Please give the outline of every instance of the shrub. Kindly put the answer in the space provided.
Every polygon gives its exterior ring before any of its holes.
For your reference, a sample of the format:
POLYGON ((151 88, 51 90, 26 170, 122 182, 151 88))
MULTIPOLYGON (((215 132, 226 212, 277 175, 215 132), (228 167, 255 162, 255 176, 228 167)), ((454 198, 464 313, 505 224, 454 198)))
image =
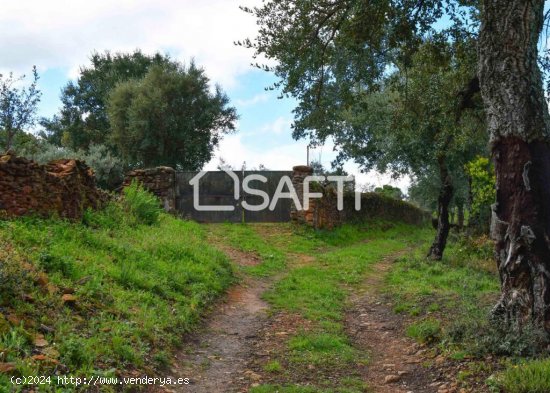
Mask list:
POLYGON ((491 320, 487 325, 470 332, 471 336, 474 337, 474 346, 473 351, 481 355, 488 353, 504 356, 533 356, 537 355, 543 351, 548 343, 546 333, 540 328, 533 326, 524 326, 521 330, 517 327, 509 328, 504 321, 496 320, 491 320))
POLYGON ((40 265, 46 272, 50 273, 57 272, 61 273, 64 277, 73 277, 75 270, 74 262, 69 257, 65 256, 58 256, 52 255, 46 252, 44 252, 39 255, 39 261, 40 265))
POLYGON ((41 164, 45 164, 51 161, 59 159, 78 159, 84 161, 89 167, 93 169, 98 185, 103 188, 113 190, 121 184, 124 176, 125 165, 120 159, 113 155, 105 145, 91 144, 87 151, 80 150, 76 151, 63 147, 56 146, 46 142, 41 142, 38 149, 22 149, 17 153, 41 164))
POLYGON ((161 212, 160 203, 156 196, 145 190, 141 184, 135 180, 133 180, 130 186, 126 187, 123 192, 124 194, 124 198, 123 202, 126 208, 132 215, 138 224, 152 225, 157 223, 161 212))
POLYGON ((437 342, 440 338, 441 333, 441 329, 440 322, 434 319, 429 319, 414 323, 409 326, 406 331, 407 335, 422 343, 428 343, 437 342))
POLYGON ((118 228, 125 218, 125 213, 122 205, 119 200, 112 200, 107 204, 105 205, 103 209, 99 210, 88 209, 83 213, 82 223, 87 226, 93 228, 114 229, 118 228))
POLYGON ((64 363, 65 364, 74 368, 79 368, 88 365, 93 361, 92 357, 92 353, 84 339, 80 338, 76 336, 74 336, 67 339, 61 343, 60 350, 61 358, 64 363))

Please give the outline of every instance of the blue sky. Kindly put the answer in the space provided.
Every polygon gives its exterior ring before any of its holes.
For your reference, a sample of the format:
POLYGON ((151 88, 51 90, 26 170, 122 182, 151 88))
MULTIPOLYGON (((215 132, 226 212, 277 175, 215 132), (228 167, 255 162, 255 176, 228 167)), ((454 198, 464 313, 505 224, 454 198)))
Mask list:
MULTIPOLYGON (((238 9, 239 5, 260 5, 262 0, 120 0, 116 2, 109 0, 50 0, 46 2, 34 0, 1 0, 3 11, 0 15, 0 72, 28 73, 34 64, 38 67, 43 98, 39 108, 40 116, 51 117, 60 107, 60 90, 69 80, 77 77, 79 66, 87 64, 89 55, 94 51, 130 51, 139 48, 148 53, 160 51, 184 62, 192 58, 205 69, 213 82, 220 84, 239 112, 238 132, 226 137, 206 169, 215 169, 220 157, 235 167, 240 167, 244 161, 249 168, 262 164, 271 169, 288 170, 294 165, 305 164, 307 141, 294 141, 291 136, 292 110, 296 103, 291 99, 277 99, 278 93, 263 90, 275 81, 273 76, 250 66, 252 51, 232 45, 234 41, 254 36, 257 27, 253 18, 238 9)), ((348 163, 345 168, 356 176, 359 184, 391 184, 406 188, 409 179, 394 181, 387 176, 375 173, 361 174, 353 163, 348 163)), ((331 144, 311 152, 311 157, 328 166, 335 155, 331 144)))

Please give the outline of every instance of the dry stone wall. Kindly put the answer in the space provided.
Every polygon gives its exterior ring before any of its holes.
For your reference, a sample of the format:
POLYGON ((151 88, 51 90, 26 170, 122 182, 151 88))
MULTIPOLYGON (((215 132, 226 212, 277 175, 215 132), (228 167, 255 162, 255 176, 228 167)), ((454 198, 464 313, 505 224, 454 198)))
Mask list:
POLYGON ((168 167, 157 167, 157 168, 133 170, 126 175, 124 182, 123 187, 129 186, 134 179, 138 181, 146 189, 158 197, 161 201, 165 210, 170 213, 176 213, 176 190, 175 169, 168 167))
MULTIPOLYGON (((291 219, 296 222, 302 223, 315 228, 331 229, 347 222, 359 222, 377 219, 402 222, 414 225, 420 225, 430 222, 431 218, 430 214, 409 203, 375 193, 361 193, 361 210, 355 210, 355 193, 344 193, 344 209, 339 211, 337 207, 337 197, 336 189, 332 186, 318 185, 317 189, 313 190, 313 182, 310 186, 314 192, 321 192, 324 196, 319 199, 310 199, 308 210, 298 210, 293 202, 291 210, 291 219)), ((303 202, 303 183, 305 178, 313 173, 312 167, 304 166, 293 167, 293 177, 292 182, 300 201, 303 202)))
MULTIPOLYGON (((422 224, 430 221, 430 215, 412 204, 374 193, 366 193, 361 195, 361 211, 355 211, 355 193, 348 193, 344 195, 344 210, 340 211, 337 208, 337 194, 334 186, 311 183, 311 192, 322 192, 324 196, 320 199, 311 199, 308 210, 298 209, 292 202, 290 214, 290 220, 317 228, 324 228, 331 229, 346 222, 363 221, 373 219, 381 219, 391 221, 398 221, 413 224, 422 224)), ((148 169, 140 169, 129 172, 124 181, 125 188, 135 179, 161 200, 165 210, 172 213, 176 213, 177 198, 176 175, 175 170, 169 167, 159 167, 148 169)), ((308 166, 294 166, 292 174, 292 182, 298 198, 302 203, 303 199, 303 184, 306 177, 313 174, 313 169, 308 166)))
POLYGON ((87 208, 99 208, 108 198, 107 194, 96 187, 95 178, 92 170, 81 161, 70 159, 53 161, 45 165, 41 165, 11 153, 0 155, 0 215, 11 217, 29 215, 50 216, 56 214, 64 218, 79 219, 87 208))

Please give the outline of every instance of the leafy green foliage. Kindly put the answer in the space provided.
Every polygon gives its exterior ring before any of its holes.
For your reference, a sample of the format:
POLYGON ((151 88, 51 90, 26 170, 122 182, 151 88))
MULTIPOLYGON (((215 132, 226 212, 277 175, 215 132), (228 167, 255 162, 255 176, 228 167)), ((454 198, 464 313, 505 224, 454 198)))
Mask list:
POLYGON ((550 359, 540 359, 521 362, 518 364, 510 364, 504 371, 499 373, 495 376, 490 378, 489 383, 507 393, 545 393, 550 391, 550 359))
POLYGON ((109 190, 115 189, 122 183, 126 166, 120 159, 111 152, 107 146, 103 145, 91 144, 87 150, 81 150, 75 151, 66 147, 60 147, 44 141, 36 141, 35 143, 24 145, 17 153, 44 165, 52 160, 72 158, 84 161, 88 166, 92 168, 99 187, 109 190))
MULTIPOLYGON (((53 375, 55 366, 47 362, 32 362, 29 357, 33 354, 33 340, 41 323, 52 329, 44 336, 49 345, 44 350, 67 367, 66 373, 77 376, 101 375, 124 369, 140 369, 163 366, 183 334, 195 326, 201 314, 233 281, 232 267, 226 257, 206 243, 204 230, 197 224, 176 219, 163 213, 158 216, 158 224, 153 226, 139 224, 123 202, 113 202, 104 211, 87 211, 84 224, 51 219, 25 218, 0 222, 0 299, 2 306, 23 320, 35 321, 35 324, 8 325, 8 331, 0 331, 0 346, 4 362, 14 362, 17 375, 53 375), (76 298, 74 306, 63 305, 61 297, 64 290, 69 288, 76 298), (46 273, 47 282, 37 280, 46 273)), ((10 390, 13 386, 8 379, 0 377, 0 390, 10 390)))
POLYGON ((383 185, 382 187, 378 187, 374 189, 374 193, 378 193, 395 199, 402 200, 404 199, 404 195, 400 188, 389 185, 383 185))
MULTIPOLYGON (((487 134, 479 131, 484 129, 482 108, 479 96, 472 93, 465 106, 460 97, 477 73, 476 35, 472 34, 478 27, 477 9, 475 4, 451 1, 385 1, 369 2, 348 0, 318 4, 312 1, 271 0, 256 8, 244 10, 256 17, 260 28, 257 38, 239 44, 255 49, 255 54, 276 60, 276 65, 260 67, 273 72, 280 80, 275 86, 299 101, 295 111, 294 138, 306 138, 320 144, 332 137, 339 154, 336 165, 352 159, 366 171, 375 169, 395 175, 410 174, 419 179, 428 178, 428 173, 437 173, 442 187, 450 191, 454 179, 448 175, 463 171, 463 165, 474 156, 484 150, 487 134), (438 29, 434 24, 445 15, 450 21, 448 28, 438 29)), ((436 250, 443 252, 446 237, 440 235, 436 250)), ((426 194, 434 201, 439 197, 437 193, 426 194)), ((463 208, 463 199, 457 203, 463 208)))
POLYGON ((427 319, 422 321, 413 323, 407 327, 406 332, 408 336, 413 338, 422 343, 430 343, 438 341, 440 338, 441 331, 440 322, 436 320, 432 319, 427 319))
POLYGON ((94 53, 91 58, 91 66, 81 68, 78 80, 67 84, 63 91, 62 100, 63 106, 59 114, 50 119, 43 119, 41 123, 46 130, 41 135, 51 144, 69 149, 68 153, 86 157, 108 188, 116 188, 116 178, 120 177, 118 167, 124 169, 129 166, 152 166, 165 165, 192 170, 198 169, 211 158, 211 154, 224 133, 233 130, 237 116, 234 108, 228 106, 229 100, 218 86, 213 94, 204 70, 192 63, 187 67, 158 53, 150 57, 136 50, 134 53, 94 53), (101 154, 106 150, 118 159, 123 159, 124 166, 115 166, 111 157, 100 155, 96 146, 102 146, 101 154))
POLYGON ((26 77, 24 75, 16 79, 11 72, 6 78, 0 73, 0 142, 7 152, 13 147, 14 138, 17 133, 24 131, 24 128, 34 125, 36 118, 37 105, 40 101, 41 93, 37 88, 37 84, 39 77, 35 66, 32 70, 33 79, 28 87, 18 87, 19 83, 26 77))
POLYGON ((355 106, 356 94, 376 89, 389 64, 406 60, 418 45, 419 38, 443 13, 442 1, 424 1, 420 3, 408 0, 368 2, 352 0, 322 3, 312 1, 273 0, 262 3, 262 7, 242 8, 255 17, 260 28, 257 38, 244 40, 241 45, 254 49, 256 55, 262 55, 277 61, 275 66, 256 65, 275 74, 281 81, 274 87, 281 87, 284 94, 290 94, 297 99, 295 136, 302 136, 311 131, 322 140, 342 126, 339 122, 343 109, 355 106))
POLYGON ((210 160, 213 151, 224 133, 235 129, 234 123, 237 118, 235 109, 228 106, 229 100, 218 86, 214 94, 210 92, 209 80, 202 69, 192 63, 187 67, 178 65, 169 67, 152 66, 143 79, 120 83, 109 95, 108 110, 112 133, 112 142, 125 161, 132 165, 137 165, 147 167, 165 165, 188 170, 197 170, 210 160))
POLYGON ((276 66, 257 66, 275 74, 281 80, 274 86, 297 99, 294 134, 296 138, 308 136, 313 140, 322 142, 331 135, 346 158, 354 158, 366 168, 373 165, 387 166, 391 163, 395 170, 420 169, 414 161, 429 162, 439 148, 443 148, 455 120, 458 93, 475 74, 476 64, 475 44, 468 33, 477 29, 476 7, 459 8, 455 2, 427 1, 392 1, 368 2, 349 0, 319 4, 313 1, 304 1, 297 4, 290 0, 271 0, 263 3, 261 7, 243 9, 256 18, 261 27, 257 37, 238 44, 254 49, 255 53, 277 61, 276 66), (438 32, 432 25, 445 14, 452 22, 449 28, 438 32), (397 153, 393 146, 418 152, 415 160, 397 153), (400 138, 407 132, 412 135, 406 139, 400 138), (392 157, 383 158, 390 150, 392 157), (391 116, 393 112, 403 116, 391 116))
POLYGON ((151 225, 158 223, 161 212, 160 202, 156 196, 144 189, 142 185, 136 180, 134 179, 130 185, 123 190, 124 197, 123 202, 126 208, 135 218, 136 222, 140 224, 151 225))
POLYGON ((61 98, 62 106, 59 114, 50 119, 43 119, 41 123, 45 130, 44 135, 48 141, 58 146, 64 146, 76 150, 87 150, 91 144, 97 144, 110 146, 110 125, 106 109, 108 97, 112 90, 120 83, 130 80, 143 78, 152 65, 176 66, 174 62, 168 56, 164 56, 159 53, 149 56, 138 50, 132 53, 93 53, 90 58, 91 66, 81 67, 79 77, 75 82, 71 81, 64 87, 61 98))
POLYGON ((472 206, 472 214, 478 217, 478 219, 488 224, 490 217, 490 208, 496 199, 496 178, 493 167, 488 158, 480 156, 466 164, 466 170, 471 182, 472 206))

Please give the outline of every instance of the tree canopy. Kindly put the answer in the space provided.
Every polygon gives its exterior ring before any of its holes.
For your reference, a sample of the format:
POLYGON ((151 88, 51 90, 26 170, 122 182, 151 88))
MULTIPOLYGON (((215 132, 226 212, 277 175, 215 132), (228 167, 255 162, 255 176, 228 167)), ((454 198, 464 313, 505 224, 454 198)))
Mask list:
POLYGON ((11 73, 6 77, 0 74, 0 132, 0 140, 6 151, 13 147, 14 140, 18 134, 22 134, 25 127, 30 127, 35 124, 37 107, 41 97, 41 93, 37 86, 38 79, 39 79, 36 67, 32 68, 32 80, 29 86, 25 87, 20 87, 17 85, 25 79, 24 75, 18 78, 11 73))
POLYGON ((119 83, 134 79, 143 78, 152 65, 161 65, 176 68, 178 64, 167 56, 157 53, 151 56, 137 50, 132 53, 93 53, 90 59, 92 64, 87 67, 81 67, 79 76, 76 82, 71 81, 63 88, 61 96, 62 106, 59 113, 51 119, 43 119, 41 123, 45 130, 44 135, 50 142, 77 150, 86 149, 92 144, 109 144, 110 125, 106 110, 107 100, 111 92, 119 83))
POLYGON ((257 53, 278 60, 276 66, 264 68, 281 77, 278 87, 297 98, 299 103, 295 111, 294 138, 307 137, 315 143, 321 143, 331 136, 339 153, 337 164, 352 158, 366 171, 373 169, 398 175, 409 174, 421 179, 428 173, 437 173, 440 185, 439 201, 440 231, 437 235, 432 257, 441 259, 449 227, 446 217, 456 187, 450 173, 464 171, 464 165, 476 155, 486 152, 487 137, 480 98, 461 93, 475 77, 477 68, 476 37, 471 34, 471 26, 477 19, 473 8, 469 13, 457 6, 445 6, 440 2, 421 3, 337 1, 314 5, 311 1, 290 6, 292 2, 274 0, 259 8, 246 10, 256 16, 263 27, 255 41, 248 40, 241 44, 255 49, 257 53), (452 13, 453 17, 449 27, 440 31, 431 26, 445 13, 452 13), (306 13, 311 21, 304 22, 306 13))
POLYGON ((132 166, 152 166, 165 165, 188 170, 197 170, 210 160, 213 151, 223 134, 234 130, 237 117, 235 108, 229 106, 229 99, 218 86, 211 93, 209 81, 203 70, 192 63, 188 66, 167 67, 159 65, 152 66, 143 79, 129 81, 121 83, 113 89, 108 99, 107 110, 112 131, 111 142, 124 160, 132 166))
POLYGON ((376 187, 374 190, 375 193, 381 194, 395 199, 402 200, 406 197, 405 196, 400 188, 389 185, 386 184, 381 187, 376 187))

